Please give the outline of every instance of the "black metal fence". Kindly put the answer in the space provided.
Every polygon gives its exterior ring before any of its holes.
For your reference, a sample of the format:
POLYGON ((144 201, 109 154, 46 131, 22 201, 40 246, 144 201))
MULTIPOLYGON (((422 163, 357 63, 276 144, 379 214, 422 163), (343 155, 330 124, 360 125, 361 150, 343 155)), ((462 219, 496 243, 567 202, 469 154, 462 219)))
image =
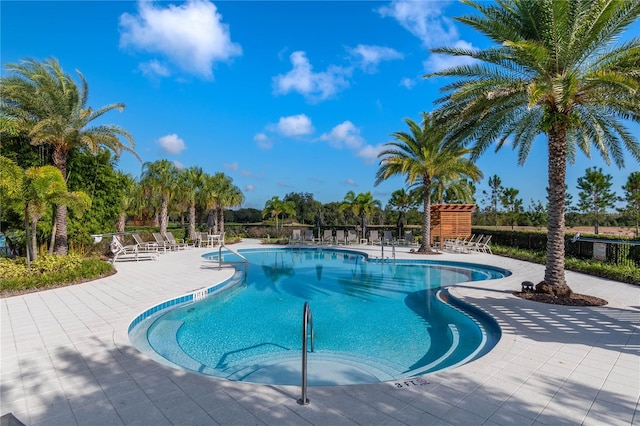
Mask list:
MULTIPOLYGON (((597 258, 605 262, 621 266, 640 267, 640 240, 626 239, 615 236, 594 235, 582 236, 576 233, 567 233, 565 240, 565 256, 583 259, 592 259, 597 258), (594 247, 597 253, 594 257, 594 247)), ((535 251, 546 251, 547 237, 546 231, 506 230, 496 230, 488 228, 475 228, 471 230, 475 234, 493 235, 491 241, 494 244, 535 251)))

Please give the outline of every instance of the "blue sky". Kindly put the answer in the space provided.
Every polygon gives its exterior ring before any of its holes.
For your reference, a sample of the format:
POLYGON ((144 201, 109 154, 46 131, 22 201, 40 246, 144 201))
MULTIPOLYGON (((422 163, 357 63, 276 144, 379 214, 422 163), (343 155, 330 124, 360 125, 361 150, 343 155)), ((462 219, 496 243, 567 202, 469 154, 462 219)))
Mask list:
MULTIPOLYGON (((181 167, 201 166, 207 173, 225 172, 246 196, 244 207, 263 208, 266 200, 292 192, 308 192, 323 203, 342 200, 348 191, 371 193, 385 205, 391 193, 405 185, 400 177, 374 187, 378 153, 394 132, 407 130, 405 117, 419 122, 421 111, 431 111, 442 82, 437 79, 423 80, 424 74, 453 64, 452 58, 434 56, 427 49, 440 46, 488 47, 487 40, 451 19, 471 10, 453 1, 390 2, 344 1, 313 2, 303 1, 144 2, 124 1, 1 1, 1 64, 17 62, 25 58, 57 58, 68 74, 80 70, 90 84, 89 104, 95 108, 120 101, 126 104, 126 110, 105 115, 104 122, 122 126, 134 134, 136 151, 144 162, 166 158, 181 167)), ((526 208, 532 200, 544 202, 547 183, 546 139, 536 141, 524 166, 518 166, 516 153, 506 146, 497 153, 489 149, 477 162, 485 177, 477 186, 476 199, 481 205, 489 176, 498 175, 504 186, 517 188, 526 208)), ((629 174, 640 168, 637 161, 627 154, 625 170, 606 165, 596 153, 590 160, 580 153, 575 164, 567 167, 567 185, 577 201, 576 181, 588 167, 600 167, 613 176, 613 189, 619 193, 629 174)), ((121 170, 139 177, 142 164, 125 152, 117 164, 121 170)), ((640 27, 637 22, 632 28, 636 34, 640 27)), ((638 136, 638 125, 630 129, 638 136)))

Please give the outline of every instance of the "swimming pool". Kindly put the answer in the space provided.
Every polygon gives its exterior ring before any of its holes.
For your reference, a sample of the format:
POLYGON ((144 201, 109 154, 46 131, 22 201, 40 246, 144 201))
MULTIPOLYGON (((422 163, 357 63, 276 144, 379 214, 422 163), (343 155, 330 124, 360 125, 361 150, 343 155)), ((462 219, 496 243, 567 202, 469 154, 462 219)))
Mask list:
MULTIPOLYGON (((208 297, 195 302, 178 303, 171 309, 159 309, 135 320, 130 329, 131 340, 139 349, 160 361, 187 370, 230 380, 287 385, 300 384, 302 306, 308 300, 312 309, 315 334, 315 351, 309 354, 309 385, 335 385, 388 381, 417 376, 457 366, 477 358, 490 350, 500 337, 500 331, 496 323, 480 312, 450 299, 444 287, 456 283, 500 278, 509 275, 508 271, 493 267, 466 263, 405 260, 390 261, 370 260, 361 252, 321 248, 251 249, 239 251, 249 260, 246 280, 232 279, 208 297)), ((234 254, 226 253, 224 261, 233 260, 234 254)), ((204 256, 210 259, 218 258, 216 252, 204 256)))

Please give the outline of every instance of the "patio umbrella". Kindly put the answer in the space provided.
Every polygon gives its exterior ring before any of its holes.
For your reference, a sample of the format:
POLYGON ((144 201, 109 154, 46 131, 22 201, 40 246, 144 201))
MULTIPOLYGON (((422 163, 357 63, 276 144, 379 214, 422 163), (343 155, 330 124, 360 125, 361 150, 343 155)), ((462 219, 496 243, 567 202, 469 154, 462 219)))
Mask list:
POLYGON ((367 223, 366 216, 363 214, 361 214, 361 223, 362 237, 361 237, 362 239, 366 238, 366 229, 367 223))
POLYGON ((404 238, 404 225, 405 227, 404 213, 402 212, 400 212, 397 224, 398 232, 398 238, 400 239, 404 238))
POLYGON ((318 212, 316 215, 316 226, 318 229, 318 239, 322 238, 321 237, 321 229, 324 224, 323 221, 322 211, 318 211, 318 212))
POLYGON ((209 212, 207 219, 207 229, 209 234, 211 234, 215 224, 214 221, 214 214, 212 208, 209 212))

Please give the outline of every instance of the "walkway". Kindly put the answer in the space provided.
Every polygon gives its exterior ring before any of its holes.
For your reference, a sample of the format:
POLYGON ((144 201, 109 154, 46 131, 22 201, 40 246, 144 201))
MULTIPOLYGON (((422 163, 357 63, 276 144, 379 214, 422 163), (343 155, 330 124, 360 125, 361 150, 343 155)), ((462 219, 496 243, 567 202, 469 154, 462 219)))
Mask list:
MULTIPOLYGON (((515 274, 505 279, 464 284, 451 288, 452 294, 486 311, 499 322, 504 334, 495 348, 483 358, 454 370, 430 375, 417 380, 336 387, 309 387, 310 405, 298 406, 300 387, 270 386, 222 381, 176 370, 153 362, 130 345, 126 331, 131 321, 146 308, 221 280, 232 274, 229 269, 218 270, 199 258, 208 249, 194 249, 162 255, 159 261, 117 263, 118 274, 89 283, 1 299, 0 414, 13 413, 23 424, 35 425, 411 425, 640 425, 640 287, 567 272, 568 284, 577 292, 602 297, 610 302, 603 308, 579 308, 540 304, 515 298, 511 293, 526 279, 537 283, 543 275, 543 266, 484 254, 445 254, 437 258, 496 265, 510 270, 515 274)), ((233 248, 256 246, 259 242, 248 240, 233 248)), ((418 257, 400 249, 397 257, 418 257)), ((380 248, 362 247, 377 256, 380 248)))

